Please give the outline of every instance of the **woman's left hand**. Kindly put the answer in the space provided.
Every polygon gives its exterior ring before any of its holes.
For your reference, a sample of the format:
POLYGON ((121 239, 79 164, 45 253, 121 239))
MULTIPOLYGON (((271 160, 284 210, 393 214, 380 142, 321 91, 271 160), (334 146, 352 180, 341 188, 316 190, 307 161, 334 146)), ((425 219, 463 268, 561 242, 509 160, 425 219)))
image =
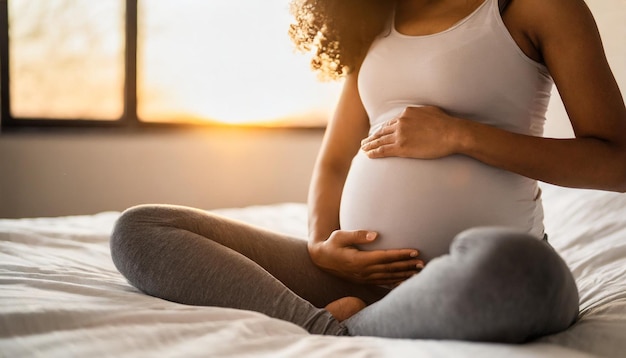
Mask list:
POLYGON ((369 158, 398 157, 426 159, 434 159, 444 157, 456 153, 459 143, 456 135, 458 119, 449 115, 439 108, 432 106, 422 106, 418 107, 407 107, 401 115, 389 121, 380 129, 361 141, 361 148, 369 158))

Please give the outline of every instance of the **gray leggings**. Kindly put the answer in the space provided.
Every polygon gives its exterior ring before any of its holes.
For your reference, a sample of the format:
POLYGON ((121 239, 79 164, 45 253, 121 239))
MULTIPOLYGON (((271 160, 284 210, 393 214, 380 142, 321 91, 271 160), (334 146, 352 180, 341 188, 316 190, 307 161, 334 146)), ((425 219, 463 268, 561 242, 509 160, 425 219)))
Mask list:
POLYGON ((177 206, 147 205, 132 208, 124 212, 117 222, 111 238, 111 253, 115 265, 131 284, 147 294, 182 304, 226 307, 256 311, 297 324, 314 334, 341 335, 362 335, 401 338, 455 339, 476 341, 521 342, 543 335, 562 331, 574 322, 578 313, 578 294, 572 275, 563 261, 547 243, 524 234, 501 228, 479 228, 466 231, 458 235, 452 243, 449 254, 432 260, 422 271, 391 291, 378 286, 351 283, 320 270, 312 263, 304 240, 283 235, 195 209, 177 206), (322 308, 334 300, 348 296, 356 296, 365 301, 369 306, 341 324, 322 308))

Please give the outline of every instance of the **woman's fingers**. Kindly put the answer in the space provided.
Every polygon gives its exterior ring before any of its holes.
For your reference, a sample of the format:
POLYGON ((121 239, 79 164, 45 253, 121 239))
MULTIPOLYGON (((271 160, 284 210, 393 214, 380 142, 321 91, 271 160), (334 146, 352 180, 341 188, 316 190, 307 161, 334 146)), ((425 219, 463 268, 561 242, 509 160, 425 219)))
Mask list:
POLYGON ((419 252, 415 249, 374 250, 370 251, 359 250, 355 245, 364 246, 375 241, 379 235, 375 232, 365 230, 347 231, 337 230, 330 235, 328 240, 324 242, 322 248, 326 252, 323 256, 326 260, 317 264, 340 276, 356 282, 371 284, 395 284, 403 281, 419 272, 424 265, 423 261, 418 258, 419 252))
MULTIPOLYGON (((419 251, 415 249, 408 249, 372 250, 374 251, 360 251, 361 259, 367 260, 369 264, 387 263, 415 258, 419 255, 419 251)), ((360 230, 349 231, 337 230, 330 235, 329 240, 340 247, 344 247, 358 245, 366 245, 374 242, 378 237, 378 233, 374 231, 360 230)))
POLYGON ((328 240, 339 247, 353 247, 356 245, 364 245, 372 242, 376 239, 378 235, 376 232, 364 230, 357 230, 351 231, 335 230, 330 236, 328 240))
POLYGON ((406 272, 419 271, 423 269, 425 265, 423 261, 419 260, 405 260, 407 261, 402 261, 384 264, 374 265, 367 268, 372 272, 391 273, 400 272, 406 272))
POLYGON ((383 284, 385 285, 399 283, 406 280, 420 272, 416 270, 412 271, 408 271, 389 273, 381 272, 377 272, 369 274, 360 273, 356 279, 357 280, 365 283, 381 285, 383 284))
POLYGON ((463 120, 447 115, 441 108, 427 106, 417 107, 407 107, 401 115, 387 122, 379 129, 361 142, 361 148, 369 158, 400 157, 423 159, 433 159, 448 156, 458 151, 457 141, 446 139, 455 137, 452 133, 463 129, 458 126, 463 120))
POLYGON ((374 151, 383 147, 388 146, 393 146, 396 142, 395 138, 391 135, 387 135, 379 138, 366 143, 365 144, 361 146, 361 150, 365 151, 366 152, 374 151))
POLYGON ((361 141, 361 149, 365 150, 376 147, 382 145, 394 142, 395 138, 394 139, 395 128, 390 126, 385 126, 375 133, 361 141))
POLYGON ((361 142, 361 148, 369 158, 378 158, 390 156, 400 156, 398 141, 398 133, 395 125, 385 125, 378 131, 361 142))
POLYGON ((363 263, 367 262, 358 273, 359 278, 369 283, 381 284, 382 281, 396 282, 400 282, 420 272, 423 268, 425 264, 422 260, 417 259, 417 250, 381 250, 379 251, 361 251, 357 253, 363 256, 361 258, 363 263))
POLYGON ((377 130, 372 134, 366 138, 361 141, 362 146, 366 144, 376 140, 382 137, 388 136, 390 134, 394 133, 396 130, 395 124, 399 122, 396 118, 385 123, 377 130))
POLYGON ((408 260, 404 259, 404 260, 387 263, 375 264, 364 267, 362 271, 363 276, 382 278, 398 278, 410 276, 422 270, 425 264, 422 260, 416 259, 412 259, 408 260))
POLYGON ((369 266, 381 264, 388 264, 403 261, 415 259, 419 256, 419 251, 415 249, 395 249, 391 250, 384 250, 364 251, 360 251, 359 254, 363 256, 363 259, 367 261, 369 266))

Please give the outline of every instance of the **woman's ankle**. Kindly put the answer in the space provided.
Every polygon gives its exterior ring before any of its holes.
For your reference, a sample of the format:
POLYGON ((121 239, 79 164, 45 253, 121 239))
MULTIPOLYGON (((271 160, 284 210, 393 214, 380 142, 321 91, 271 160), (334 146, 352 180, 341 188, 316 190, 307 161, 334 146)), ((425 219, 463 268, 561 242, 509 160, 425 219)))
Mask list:
POLYGON ((351 317, 360 311, 367 306, 364 301, 356 297, 348 296, 336 300, 328 304, 325 308, 336 319, 341 322, 351 317))

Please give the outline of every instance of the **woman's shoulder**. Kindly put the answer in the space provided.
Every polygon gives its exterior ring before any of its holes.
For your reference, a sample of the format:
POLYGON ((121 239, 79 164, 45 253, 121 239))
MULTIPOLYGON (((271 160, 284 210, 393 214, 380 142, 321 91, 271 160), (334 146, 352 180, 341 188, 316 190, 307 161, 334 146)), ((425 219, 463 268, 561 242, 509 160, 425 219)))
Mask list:
POLYGON ((506 9, 506 13, 518 18, 527 26, 529 30, 541 31, 541 29, 557 27, 564 30, 570 27, 577 27, 581 25, 585 25, 592 17, 591 13, 584 0, 511 0, 506 9))
POLYGON ((591 13, 584 0, 510 0, 502 15, 507 27, 522 49, 532 58, 543 63, 543 47, 547 42, 562 41, 575 41, 577 37, 571 35, 583 33, 596 33, 597 29, 591 13))

